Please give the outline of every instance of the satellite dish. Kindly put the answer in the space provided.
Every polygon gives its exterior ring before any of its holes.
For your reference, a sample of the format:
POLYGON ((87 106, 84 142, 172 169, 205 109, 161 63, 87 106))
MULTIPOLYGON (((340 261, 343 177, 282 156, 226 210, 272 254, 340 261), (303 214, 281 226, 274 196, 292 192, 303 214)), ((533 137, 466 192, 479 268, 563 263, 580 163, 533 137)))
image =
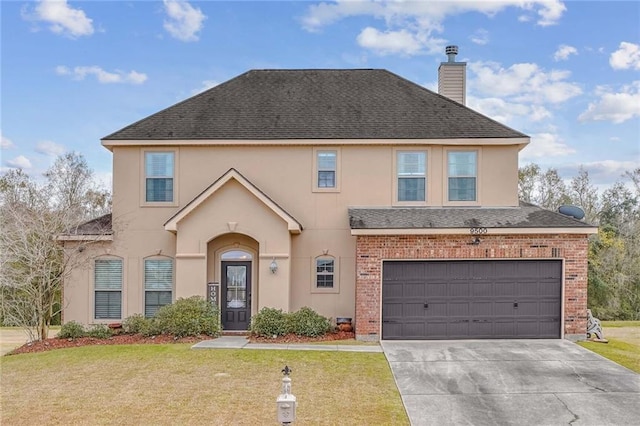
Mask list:
POLYGON ((558 208, 558 212, 563 215, 572 217, 578 220, 582 220, 585 216, 584 212, 581 208, 577 206, 567 205, 563 205, 558 208))

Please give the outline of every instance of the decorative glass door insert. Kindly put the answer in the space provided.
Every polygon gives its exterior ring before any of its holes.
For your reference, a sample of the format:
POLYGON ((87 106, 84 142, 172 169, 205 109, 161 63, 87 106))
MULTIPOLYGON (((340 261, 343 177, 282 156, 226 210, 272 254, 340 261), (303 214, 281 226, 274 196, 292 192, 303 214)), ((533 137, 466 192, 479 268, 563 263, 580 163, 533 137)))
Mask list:
POLYGON ((227 290, 226 305, 227 308, 246 308, 247 304, 247 267, 243 265, 233 266, 230 265, 226 267, 226 292, 227 290))

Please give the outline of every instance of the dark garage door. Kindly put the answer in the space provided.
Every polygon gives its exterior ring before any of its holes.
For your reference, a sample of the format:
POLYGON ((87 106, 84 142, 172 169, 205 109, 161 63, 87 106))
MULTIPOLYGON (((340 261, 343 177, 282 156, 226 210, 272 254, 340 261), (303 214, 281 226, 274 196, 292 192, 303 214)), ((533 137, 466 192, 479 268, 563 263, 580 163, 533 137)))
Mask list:
POLYGON ((469 339, 498 338, 560 338, 562 271, 561 260, 520 260, 514 261, 480 260, 476 261, 386 261, 383 265, 382 339, 469 339))

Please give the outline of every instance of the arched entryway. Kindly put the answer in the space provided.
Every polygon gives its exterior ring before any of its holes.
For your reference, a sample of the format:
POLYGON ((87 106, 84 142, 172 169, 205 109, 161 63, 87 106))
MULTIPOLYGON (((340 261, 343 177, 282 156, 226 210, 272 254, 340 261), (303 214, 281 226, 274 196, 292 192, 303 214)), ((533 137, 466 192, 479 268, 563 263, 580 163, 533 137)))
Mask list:
POLYGON ((220 311, 223 330, 245 330, 249 328, 251 315, 258 305, 257 295, 258 283, 257 262, 259 249, 258 242, 252 238, 242 234, 230 233, 218 237, 210 241, 207 246, 207 264, 208 292, 210 296, 212 290, 218 293, 217 301, 220 311))

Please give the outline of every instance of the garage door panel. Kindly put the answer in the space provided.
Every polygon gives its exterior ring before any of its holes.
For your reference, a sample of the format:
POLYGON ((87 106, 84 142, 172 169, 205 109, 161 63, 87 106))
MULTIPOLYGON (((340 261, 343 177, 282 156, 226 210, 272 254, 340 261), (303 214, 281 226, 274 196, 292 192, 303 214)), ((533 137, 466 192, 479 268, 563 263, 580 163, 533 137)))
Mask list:
POLYGON ((403 289, 403 296, 408 297, 425 297, 425 286, 423 282, 409 282, 404 284, 403 289))
POLYGON ((447 317, 448 313, 448 305, 446 301, 428 301, 428 307, 423 309, 425 313, 425 316, 430 318, 437 317, 447 317))
POLYGON ((481 302, 473 302, 471 306, 470 314, 474 317, 483 316, 491 316, 493 312, 493 303, 495 302, 489 301, 483 301, 481 302))
POLYGON ((386 261, 383 266, 383 339, 451 339, 474 338, 560 338, 561 284, 562 263, 556 260, 547 261, 533 260, 512 261, 496 260, 479 260, 475 261, 386 261))
POLYGON ((437 282, 428 282, 424 284, 425 288, 425 298, 442 297, 446 297, 448 290, 447 291, 448 283, 443 281, 441 282, 435 281, 437 282))

